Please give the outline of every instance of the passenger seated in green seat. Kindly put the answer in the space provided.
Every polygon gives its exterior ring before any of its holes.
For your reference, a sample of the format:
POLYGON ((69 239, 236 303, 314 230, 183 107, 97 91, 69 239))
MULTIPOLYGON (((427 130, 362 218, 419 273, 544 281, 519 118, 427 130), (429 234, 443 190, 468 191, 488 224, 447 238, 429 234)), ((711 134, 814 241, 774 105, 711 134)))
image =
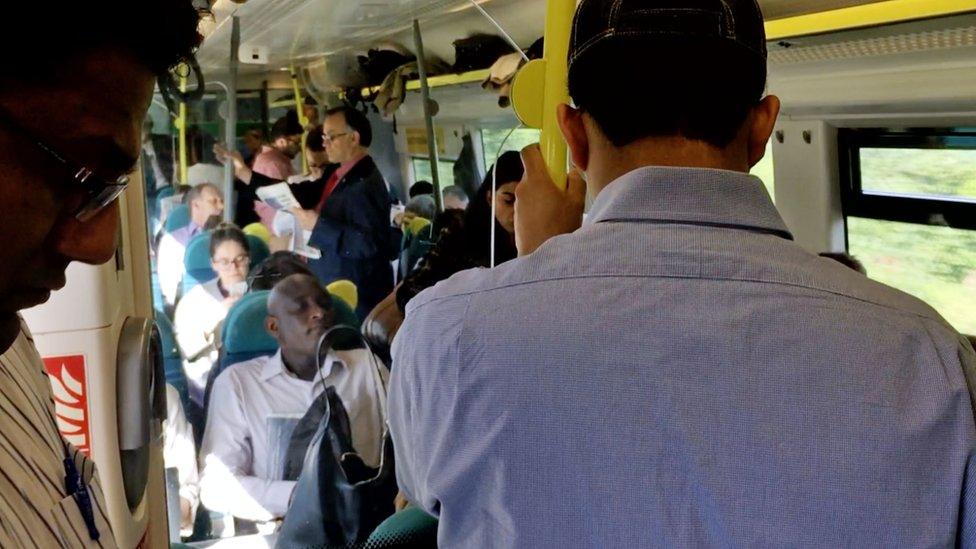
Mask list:
MULTIPOLYGON (((317 349, 319 340, 335 323, 335 309, 329 295, 313 275, 296 274, 279 281, 269 296, 266 328, 281 346, 277 354, 233 365, 216 378, 210 399, 208 420, 201 449, 201 500, 209 509, 230 514, 241 519, 265 523, 284 517, 296 484, 295 479, 284 479, 284 462, 293 428, 328 386, 334 386, 349 415, 354 446, 369 466, 379 465, 381 451, 380 442, 386 419, 385 390, 375 385, 379 382, 369 351, 362 349, 331 352, 320 370, 317 349)), ((259 527, 259 532, 274 528, 269 524, 259 527)))
POLYGON ((222 323, 231 307, 245 292, 250 258, 249 242, 243 232, 234 225, 227 224, 218 227, 210 237, 210 247, 211 266, 218 275, 216 279, 195 287, 180 300, 175 313, 174 327, 177 342, 182 352, 191 400, 202 407, 205 387, 210 371, 217 361, 219 345, 218 336, 222 323))

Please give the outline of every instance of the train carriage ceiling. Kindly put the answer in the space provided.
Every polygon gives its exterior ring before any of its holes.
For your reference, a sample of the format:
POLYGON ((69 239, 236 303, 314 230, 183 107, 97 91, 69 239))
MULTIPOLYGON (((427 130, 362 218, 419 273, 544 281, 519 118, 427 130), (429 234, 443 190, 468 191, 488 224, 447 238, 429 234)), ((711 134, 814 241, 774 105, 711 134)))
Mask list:
MULTIPOLYGON (((494 32, 493 27, 475 11, 467 0, 248 0, 241 4, 228 0, 218 0, 214 5, 214 20, 205 25, 206 41, 199 54, 200 62, 206 69, 219 70, 227 65, 230 30, 229 16, 234 13, 241 17, 242 43, 269 47, 271 61, 267 67, 244 66, 244 73, 280 69, 292 61, 305 62, 331 57, 344 51, 360 51, 389 41, 412 50, 411 22, 415 17, 422 22, 428 53, 449 62, 453 60, 452 41, 476 32, 494 32)), ((545 14, 545 0, 479 0, 479 4, 494 15, 522 46, 526 47, 542 34, 545 14)), ((767 18, 780 18, 837 8, 872 3, 868 0, 760 0, 767 18)))
MULTIPOLYGON (((783 97, 787 115, 879 111, 972 109, 971 90, 976 89, 976 14, 806 37, 770 45, 771 91, 783 97)), ((204 30, 208 37, 197 57, 212 79, 221 79, 228 62, 231 13, 241 16, 242 43, 269 47, 271 60, 266 66, 242 65, 244 87, 269 79, 274 87, 289 87, 286 69, 290 62, 313 69, 319 83, 340 81, 356 64, 355 55, 385 43, 413 50, 411 23, 414 18, 421 20, 427 54, 452 64, 454 57, 452 41, 479 32, 498 32, 465 0, 248 0, 241 4, 226 0, 218 0, 214 6, 215 17, 204 30)), ((527 47, 543 33, 546 0, 479 0, 479 4, 492 13, 522 47, 527 47)), ((492 96, 484 94, 484 105, 475 105, 477 83, 459 89, 437 89, 435 97, 441 104, 442 118, 459 109, 461 118, 488 119, 500 112, 492 96)), ((873 3, 881 0, 759 0, 769 20, 873 3)), ((405 124, 420 118, 419 107, 409 97, 400 114, 405 124)))

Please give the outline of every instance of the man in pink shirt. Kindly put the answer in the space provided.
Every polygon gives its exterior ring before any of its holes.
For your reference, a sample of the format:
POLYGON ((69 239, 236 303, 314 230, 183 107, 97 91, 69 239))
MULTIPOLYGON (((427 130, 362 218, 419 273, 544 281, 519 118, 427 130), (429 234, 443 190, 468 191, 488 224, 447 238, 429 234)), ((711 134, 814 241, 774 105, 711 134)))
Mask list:
POLYGON ((252 170, 275 180, 285 180, 295 174, 291 163, 301 149, 303 129, 297 120, 294 112, 289 110, 289 113, 275 122, 270 133, 270 145, 264 145, 255 158, 252 170))

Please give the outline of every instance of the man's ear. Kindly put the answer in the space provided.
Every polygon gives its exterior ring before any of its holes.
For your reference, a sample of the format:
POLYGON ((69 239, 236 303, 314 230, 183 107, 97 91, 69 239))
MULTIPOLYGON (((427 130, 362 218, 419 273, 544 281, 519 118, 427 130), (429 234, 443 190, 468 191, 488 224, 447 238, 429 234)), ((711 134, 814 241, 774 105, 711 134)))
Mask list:
POLYGON ((760 162, 765 155, 768 143, 774 130, 781 106, 779 98, 773 95, 768 95, 754 108, 750 118, 748 149, 748 160, 750 169, 760 162))
POLYGON ((583 119, 583 112, 566 104, 562 104, 557 107, 557 117, 560 128, 569 150, 573 164, 581 171, 586 171, 588 167, 589 155, 589 143, 583 119))
POLYGON ((359 132, 357 131, 352 131, 350 134, 351 137, 355 146, 360 146, 361 144, 361 137, 359 132))
POLYGON ((279 340, 279 327, 278 318, 271 316, 267 316, 265 322, 265 329, 275 340, 279 340))

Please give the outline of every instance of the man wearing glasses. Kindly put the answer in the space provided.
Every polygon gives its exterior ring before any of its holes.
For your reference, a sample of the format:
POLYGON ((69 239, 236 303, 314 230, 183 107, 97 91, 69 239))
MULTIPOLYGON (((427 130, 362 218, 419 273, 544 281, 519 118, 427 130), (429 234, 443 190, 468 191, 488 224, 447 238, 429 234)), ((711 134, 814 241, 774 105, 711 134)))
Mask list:
POLYGON ((139 154, 142 122, 158 75, 191 56, 198 43, 198 15, 189 0, 151 0, 140 5, 149 15, 138 24, 133 24, 128 4, 116 1, 89 3, 59 3, 55 11, 30 4, 9 9, 0 38, 5 51, 14 51, 0 76, 0 202, 5 208, 0 220, 0 354, 0 545, 4 547, 115 547, 114 538, 106 520, 105 503, 92 462, 63 441, 55 424, 50 387, 39 356, 18 311, 43 303, 65 284, 65 270, 73 260, 96 265, 114 257, 120 217, 115 199, 123 192, 139 154), (49 36, 44 41, 28 40, 25 22, 43 17, 49 36))
MULTIPOLYGON (((301 228, 310 233, 309 245, 321 251, 321 258, 308 262, 318 279, 325 285, 341 279, 349 280, 356 284, 359 294, 358 314, 362 319, 393 290, 392 257, 395 253, 389 214, 392 203, 389 187, 369 153, 373 135, 370 123, 365 115, 352 107, 344 106, 327 110, 323 125, 323 140, 328 158, 333 165, 320 179, 324 188, 316 207, 308 210, 296 208, 291 212, 297 219, 301 228)), ((248 168, 239 153, 228 151, 218 146, 214 149, 220 161, 233 163, 236 175, 242 182, 254 188, 272 184, 274 180, 248 168)))

